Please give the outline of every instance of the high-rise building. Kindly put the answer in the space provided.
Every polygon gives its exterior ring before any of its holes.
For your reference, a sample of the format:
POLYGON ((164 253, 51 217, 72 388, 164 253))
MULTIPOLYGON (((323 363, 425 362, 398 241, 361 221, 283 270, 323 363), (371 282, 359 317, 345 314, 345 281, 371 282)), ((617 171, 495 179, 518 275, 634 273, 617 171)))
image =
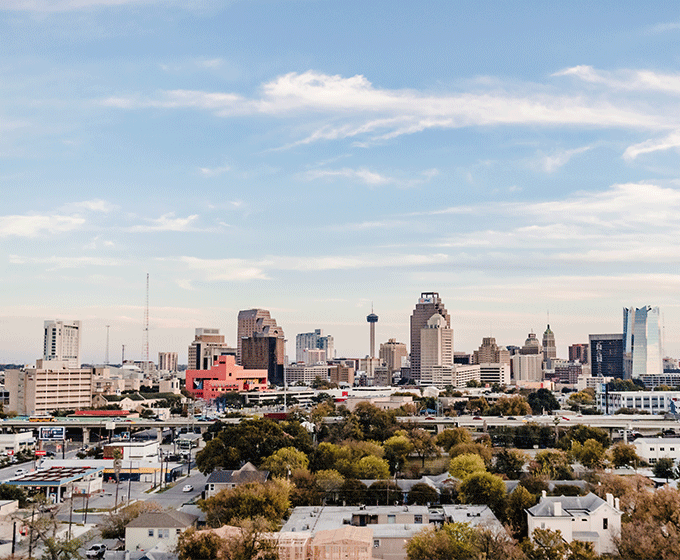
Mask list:
POLYGON ((557 358, 556 353, 555 336, 553 332, 550 328, 550 325, 548 324, 546 329, 543 334, 542 345, 543 358, 546 365, 546 369, 552 369, 552 362, 557 358))
POLYGON ((589 344, 574 344, 569 346, 569 361, 573 362, 578 361, 582 364, 588 364, 588 352, 589 344))
POLYGON ((379 355, 380 361, 386 365, 390 374, 401 370, 402 364, 402 360, 408 356, 408 351, 405 344, 398 342, 394 338, 390 338, 386 343, 380 343, 379 355))
POLYGON ((370 350, 369 355, 370 358, 375 358, 375 325, 378 321, 378 316, 372 311, 367 317, 366 319, 370 326, 369 329, 369 346, 370 350))
POLYGON ((529 333, 524 346, 520 350, 520 354, 526 355, 529 354, 537 354, 542 353, 542 346, 535 333, 529 333))
POLYGON ((436 312, 428 321, 426 327, 422 329, 420 338, 421 348, 420 356, 421 362, 421 367, 420 382, 424 385, 430 385, 435 383, 435 379, 440 376, 435 375, 435 370, 442 368, 448 368, 450 371, 453 367, 453 331, 447 326, 446 319, 436 312))
POLYGON ((177 371, 178 365, 178 356, 177 352, 159 352, 158 357, 158 369, 162 371, 166 371, 173 372, 177 371))
POLYGON ((506 348, 498 346, 494 337, 484 337, 481 345, 478 350, 473 352, 473 364, 488 363, 501 363, 510 364, 510 354, 506 348))
POLYGON ((529 381, 542 381, 542 371, 543 357, 539 354, 516 354, 511 357, 512 374, 516 384, 519 383, 529 381))
POLYGON ((591 366, 591 373, 593 377, 604 377, 623 378, 624 373, 623 362, 623 334, 591 334, 589 337, 589 354, 588 361, 591 366))
POLYGON ((270 311, 263 309, 241 310, 238 315, 237 334, 237 364, 241 364, 242 348, 242 340, 253 335, 254 333, 258 332, 262 333, 266 327, 277 327, 276 320, 270 317, 270 311))
POLYGON ((420 342, 421 330, 426 327, 427 323, 432 316, 436 313, 445 318, 447 328, 451 326, 450 316, 441 300, 438 293, 434 292, 423 292, 420 297, 412 314, 410 320, 410 345, 411 349, 410 360, 410 372, 411 378, 417 381, 420 380, 421 372, 421 346, 420 342))
POLYGON ((262 331, 256 331, 249 336, 241 339, 241 365, 246 369, 266 369, 268 373, 268 382, 273 385, 284 386, 285 337, 280 326, 263 326, 262 331))
POLYGON ((65 362, 69 368, 80 368, 81 363, 80 354, 80 341, 81 321, 73 321, 67 322, 58 320, 52 321, 48 320, 44 322, 44 344, 43 361, 58 361, 65 362))
POLYGON ((661 342, 660 317, 659 307, 646 306, 642 308, 623 308, 624 372, 625 378, 638 378, 642 375, 659 375, 663 373, 663 352, 661 342))
POLYGON ((307 363, 307 359, 310 355, 304 351, 311 350, 322 350, 326 353, 324 360, 331 360, 334 356, 334 338, 330 335, 324 336, 322 329, 316 329, 312 332, 308 333, 301 333, 296 336, 296 361, 307 363))
POLYGON ((210 370, 218 357, 224 355, 236 355, 236 349, 229 346, 225 341, 225 337, 219 333, 219 329, 213 328, 195 328, 195 338, 189 346, 188 351, 188 369, 203 370, 210 370))

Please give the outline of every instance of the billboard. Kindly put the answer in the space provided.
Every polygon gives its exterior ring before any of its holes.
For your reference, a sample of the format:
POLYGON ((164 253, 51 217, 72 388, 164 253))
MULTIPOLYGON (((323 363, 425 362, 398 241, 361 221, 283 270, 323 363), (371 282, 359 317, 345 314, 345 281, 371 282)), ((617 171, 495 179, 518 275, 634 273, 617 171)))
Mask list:
POLYGON ((65 427, 61 426, 42 426, 39 430, 39 440, 44 441, 63 441, 65 438, 65 427))

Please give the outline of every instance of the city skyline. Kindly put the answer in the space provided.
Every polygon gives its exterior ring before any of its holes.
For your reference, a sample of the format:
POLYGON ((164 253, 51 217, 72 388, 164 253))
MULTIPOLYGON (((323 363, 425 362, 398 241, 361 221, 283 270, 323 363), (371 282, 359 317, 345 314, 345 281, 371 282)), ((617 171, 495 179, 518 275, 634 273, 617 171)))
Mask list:
POLYGON ((456 351, 472 352, 489 335, 502 345, 522 343, 530 329, 540 335, 548 322, 555 333, 558 357, 566 357, 568 344, 587 343, 589 334, 621 332, 621 307, 649 305, 661 307, 665 354, 680 357, 680 281, 676 243, 680 229, 680 178, 678 174, 680 76, 674 54, 680 34, 680 17, 674 2, 637 3, 469 5, 440 1, 427 3, 322 0, 160 2, 155 0, 0 0, 3 83, 0 87, 0 179, 4 203, 0 217, 0 362, 29 363, 40 357, 44 320, 83 321, 82 362, 105 361, 106 325, 110 325, 110 362, 119 361, 123 343, 129 359, 142 359, 146 272, 150 274, 149 356, 176 350, 182 363, 196 328, 219 328, 229 344, 236 345, 236 315, 245 308, 267 308, 287 334, 287 354, 294 357, 294 335, 320 328, 334 336, 338 354, 362 356, 369 354, 366 316, 375 303, 377 344, 392 338, 409 345, 409 317, 421 291, 439 291, 450 313, 456 351))

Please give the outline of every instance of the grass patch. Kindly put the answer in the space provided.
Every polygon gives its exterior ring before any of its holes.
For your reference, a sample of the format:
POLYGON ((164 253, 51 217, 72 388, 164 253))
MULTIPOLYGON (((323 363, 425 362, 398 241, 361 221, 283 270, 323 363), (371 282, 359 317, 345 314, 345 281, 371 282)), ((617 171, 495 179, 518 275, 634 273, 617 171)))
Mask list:
POLYGON ((158 494, 163 493, 177 485, 173 483, 170 483, 163 488, 157 492, 158 494))

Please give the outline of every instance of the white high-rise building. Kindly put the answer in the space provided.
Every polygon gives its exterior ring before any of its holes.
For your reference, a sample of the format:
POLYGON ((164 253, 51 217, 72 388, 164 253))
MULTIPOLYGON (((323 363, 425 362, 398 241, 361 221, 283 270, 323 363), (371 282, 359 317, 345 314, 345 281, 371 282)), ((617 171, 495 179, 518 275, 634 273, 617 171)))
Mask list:
POLYGON ((81 363, 80 354, 80 341, 81 321, 74 321, 66 322, 58 320, 52 321, 48 320, 44 322, 44 343, 43 360, 48 361, 61 361, 65 363, 68 368, 80 368, 81 363))
POLYGON ((623 308, 623 350, 624 374, 626 378, 638 378, 642 375, 663 375, 663 353, 660 326, 660 312, 659 307, 646 306, 642 308, 623 308))
POLYGON ((445 318, 437 312, 430 317, 425 328, 421 329, 420 334, 420 357, 421 375, 420 380, 422 385, 430 385, 435 383, 437 377, 441 377, 443 373, 440 368, 446 368, 453 369, 453 330, 449 327, 445 318), (435 369, 437 373, 435 376, 435 369))
POLYGON ((334 340, 333 336, 329 335, 324 336, 322 329, 316 329, 312 332, 308 333, 301 333, 296 336, 296 362, 303 362, 307 363, 310 354, 305 352, 307 350, 321 350, 325 351, 325 360, 330 360, 334 358, 334 340))

